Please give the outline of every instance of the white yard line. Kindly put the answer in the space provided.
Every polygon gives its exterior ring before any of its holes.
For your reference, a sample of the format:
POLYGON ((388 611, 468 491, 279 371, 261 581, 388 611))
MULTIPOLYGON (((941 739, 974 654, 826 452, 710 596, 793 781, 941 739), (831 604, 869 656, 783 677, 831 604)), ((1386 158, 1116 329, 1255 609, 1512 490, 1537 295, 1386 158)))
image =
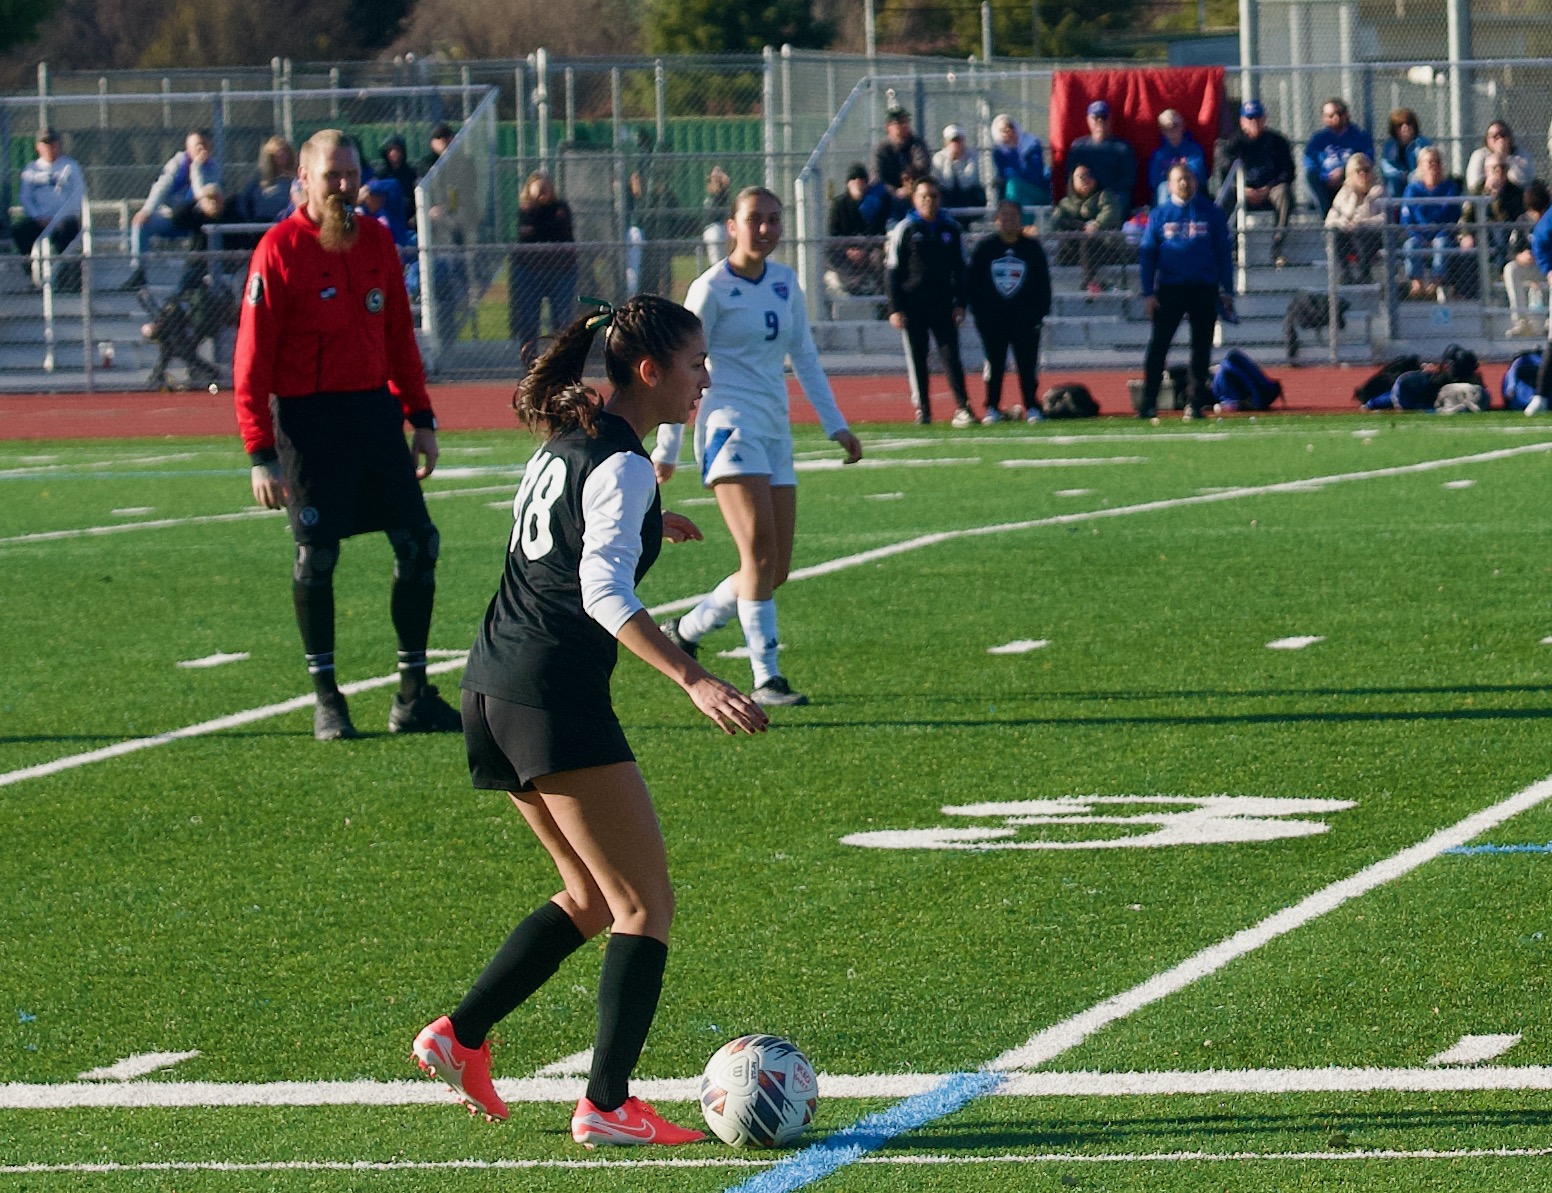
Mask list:
POLYGON ((78 1075, 80 1081, 130 1081, 199 1056, 199 1050, 178 1052, 154 1052, 139 1054, 120 1059, 111 1065, 83 1072, 78 1075))
POLYGON ((1431 1066, 1448 1065, 1477 1065, 1497 1057, 1517 1045, 1524 1038, 1518 1033, 1503 1033, 1499 1034, 1465 1035, 1452 1047, 1429 1058, 1427 1064, 1431 1066))
MULTIPOLYGON (((1116 1072, 1060 1071, 1010 1073, 988 1096, 1014 1098, 1080 1098, 1189 1097, 1214 1094, 1282 1096, 1293 1093, 1552 1091, 1552 1066, 1436 1066, 1408 1068, 1342 1068, 1116 1072)), ((0 1111, 123 1108, 358 1106, 403 1106, 454 1103, 458 1100, 439 1083, 416 1079, 241 1083, 133 1080, 118 1073, 127 1061, 68 1082, 0 1084, 0 1111)), ((497 1079, 494 1086, 508 1104, 572 1105, 585 1093, 590 1050, 554 1062, 530 1077, 497 1079)), ((818 1074, 819 1088, 823 1099, 889 1099, 921 1096, 954 1075, 935 1073, 875 1074, 818 1074)), ((632 1078, 632 1090, 650 1102, 691 1103, 700 1100, 700 1076, 677 1078, 632 1078)), ((186 1059, 199 1053, 147 1055, 186 1059)), ((142 1072, 175 1062, 166 1059, 142 1072)))

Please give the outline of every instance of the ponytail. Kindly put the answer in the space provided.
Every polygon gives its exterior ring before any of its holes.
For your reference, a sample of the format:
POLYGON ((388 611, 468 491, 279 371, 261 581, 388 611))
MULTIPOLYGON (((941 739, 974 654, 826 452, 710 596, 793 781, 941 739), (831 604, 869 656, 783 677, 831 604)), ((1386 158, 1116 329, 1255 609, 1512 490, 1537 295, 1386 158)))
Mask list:
POLYGON ((582 380, 594 339, 601 329, 604 334, 604 363, 606 377, 617 391, 633 383, 635 366, 646 357, 665 364, 701 327, 700 318, 679 304, 656 295, 641 294, 615 308, 603 300, 580 297, 579 301, 600 308, 597 312, 580 317, 560 332, 519 384, 511 405, 526 426, 551 438, 579 427, 590 437, 596 436, 595 421, 604 399, 582 380))

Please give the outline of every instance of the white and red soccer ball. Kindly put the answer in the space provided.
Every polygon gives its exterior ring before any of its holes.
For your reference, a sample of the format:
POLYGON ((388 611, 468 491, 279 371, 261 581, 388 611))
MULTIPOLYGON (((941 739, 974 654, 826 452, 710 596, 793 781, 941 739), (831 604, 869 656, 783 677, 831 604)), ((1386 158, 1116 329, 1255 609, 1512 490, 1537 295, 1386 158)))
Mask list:
POLYGON ((737 1147, 783 1147, 799 1137, 813 1119, 817 1104, 818 1083, 814 1070, 805 1055, 791 1042, 771 1034, 744 1035, 725 1044, 710 1058, 701 1080, 701 1101, 703 1116, 712 1133, 727 1144, 737 1147))

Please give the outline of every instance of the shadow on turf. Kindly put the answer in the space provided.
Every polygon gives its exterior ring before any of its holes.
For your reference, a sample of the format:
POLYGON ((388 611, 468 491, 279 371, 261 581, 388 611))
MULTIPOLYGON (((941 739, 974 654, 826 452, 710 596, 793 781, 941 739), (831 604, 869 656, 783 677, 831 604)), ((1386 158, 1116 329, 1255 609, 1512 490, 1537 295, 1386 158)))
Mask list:
MULTIPOLYGON (((1222 1142, 1224 1150, 1249 1150, 1248 1137, 1275 1134, 1290 1138, 1289 1150, 1326 1150, 1338 1132, 1345 1140, 1339 1145, 1357 1148, 1402 1146, 1393 1137, 1398 1131, 1480 1131, 1552 1128, 1552 1111, 1471 1109, 1454 1110, 1336 1111, 1320 1114, 1298 1113, 1230 1114, 1153 1116, 1077 1124, 1054 1120, 1045 1125, 1023 1122, 1002 1128, 984 1123, 941 1123, 906 1136, 909 1151, 964 1150, 1018 1151, 1049 1149, 1074 1150, 1091 1148, 1113 1151, 1124 1145, 1138 1152, 1181 1150, 1217 1151, 1213 1141, 1222 1142)), ((1429 1146, 1442 1146, 1436 1133, 1429 1146)))

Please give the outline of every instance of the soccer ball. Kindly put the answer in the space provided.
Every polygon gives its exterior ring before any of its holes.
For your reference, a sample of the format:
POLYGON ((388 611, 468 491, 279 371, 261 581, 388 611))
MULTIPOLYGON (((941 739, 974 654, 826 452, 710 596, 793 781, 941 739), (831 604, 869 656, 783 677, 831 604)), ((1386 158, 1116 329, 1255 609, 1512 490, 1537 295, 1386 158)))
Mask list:
POLYGON ((818 1091, 816 1075, 806 1056, 791 1042, 771 1034, 744 1035, 725 1044, 710 1059, 701 1078, 702 1113, 711 1132, 733 1147, 782 1147, 796 1139, 814 1118, 818 1091))

